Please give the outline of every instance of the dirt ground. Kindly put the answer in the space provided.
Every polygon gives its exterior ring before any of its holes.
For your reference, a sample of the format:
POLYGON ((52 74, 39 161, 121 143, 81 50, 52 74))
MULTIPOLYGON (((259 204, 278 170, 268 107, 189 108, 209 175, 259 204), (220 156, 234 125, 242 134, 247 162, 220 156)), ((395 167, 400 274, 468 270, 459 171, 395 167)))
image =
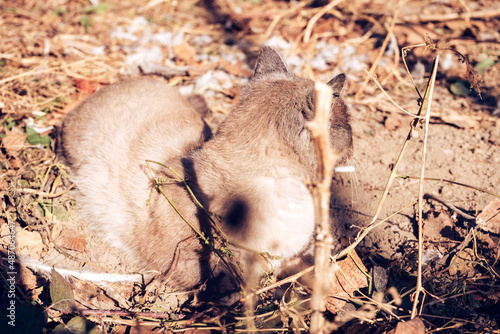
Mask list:
MULTIPOLYGON (((426 148, 423 190, 423 219, 424 287, 429 294, 420 313, 424 328, 409 332, 397 328, 395 333, 420 333, 438 331, 449 333, 500 332, 500 269, 498 265, 500 225, 498 195, 500 191, 500 31, 500 4, 496 1, 343 1, 211 0, 117 1, 99 2, 51 0, 40 3, 30 0, 1 2, 0 7, 0 107, 1 111, 0 192, 2 198, 1 243, 4 254, 2 312, 9 302, 9 246, 14 225, 16 241, 15 257, 25 262, 16 271, 17 303, 27 312, 21 328, 56 333, 76 325, 72 313, 53 306, 55 274, 50 274, 51 266, 87 273, 132 274, 136 272, 120 254, 103 244, 77 217, 78 202, 67 169, 55 159, 56 130, 65 114, 100 87, 130 76, 161 75, 184 94, 200 93, 212 109, 207 122, 215 130, 233 106, 248 80, 261 45, 277 47, 294 73, 325 82, 338 73, 347 73, 348 85, 344 97, 350 108, 355 154, 350 161, 355 173, 335 173, 331 204, 337 252, 354 242, 358 233, 369 226, 383 196, 384 189, 410 132, 413 133, 396 173, 408 177, 395 179, 376 221, 380 222, 355 248, 376 283, 374 290, 382 293, 381 301, 361 286, 337 317, 328 315, 337 333, 383 333, 410 319, 412 304, 406 292, 415 287, 417 271, 418 203, 424 144, 426 148), (370 71, 389 96, 408 113, 417 114, 419 97, 405 69, 401 48, 413 46, 404 59, 422 95, 437 54, 439 62, 426 141, 423 121, 411 129, 412 117, 393 104, 366 72, 370 71), (390 304, 388 288, 393 287, 404 297, 401 306, 388 312, 382 305, 390 304), (357 312, 342 320, 339 315, 355 308, 357 312), (488 227, 477 228, 485 220, 488 227)), ((242 305, 229 312, 189 300, 189 294, 169 294, 167 286, 145 286, 141 283, 96 283, 68 277, 78 307, 97 313, 84 313, 86 332, 146 333, 153 328, 193 330, 202 326, 215 331, 243 329, 250 321, 242 305), (167 324, 149 313, 138 328, 132 314, 105 315, 104 310, 143 312, 157 311, 167 315, 167 324)), ((264 298, 255 313, 257 327, 267 331, 278 328, 283 331, 306 330, 310 312, 264 298), (281 314, 278 321, 266 312, 281 314)))

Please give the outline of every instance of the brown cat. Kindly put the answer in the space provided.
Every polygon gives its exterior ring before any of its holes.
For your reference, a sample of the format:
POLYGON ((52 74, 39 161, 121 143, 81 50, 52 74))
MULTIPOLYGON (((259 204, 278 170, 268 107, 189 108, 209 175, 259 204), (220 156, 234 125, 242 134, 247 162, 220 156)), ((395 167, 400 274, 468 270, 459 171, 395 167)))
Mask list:
MULTIPOLYGON (((304 123, 314 117, 313 81, 291 75, 279 54, 272 48, 264 47, 258 59, 253 76, 241 95, 241 99, 212 138, 202 118, 176 90, 164 82, 149 78, 120 82, 101 89, 68 114, 63 123, 61 137, 63 155, 71 166, 80 195, 81 213, 106 240, 142 268, 156 271, 166 276, 172 288, 189 289, 199 285, 209 278, 239 267, 221 252, 217 255, 199 237, 167 200, 167 195, 183 216, 217 248, 228 245, 243 271, 243 276, 256 276, 272 269, 277 270, 283 262, 300 254, 310 242, 314 226, 314 211, 312 197, 304 182, 315 178, 317 166, 315 149, 304 123), (184 178, 196 197, 207 210, 224 218, 214 220, 231 241, 226 243, 210 222, 207 213, 200 208, 172 170, 150 162, 154 175, 162 181, 163 194, 155 189, 152 175, 146 164, 146 160, 159 162, 170 167, 184 178), (256 254, 249 249, 274 255, 270 260, 256 254)), ((330 81, 334 94, 331 117, 331 141, 337 151, 350 151, 352 145, 351 130, 346 106, 339 95, 344 86, 345 76, 341 74, 330 81)), ((234 279, 240 284, 245 280, 234 279)), ((221 291, 230 290, 224 286, 221 291)))

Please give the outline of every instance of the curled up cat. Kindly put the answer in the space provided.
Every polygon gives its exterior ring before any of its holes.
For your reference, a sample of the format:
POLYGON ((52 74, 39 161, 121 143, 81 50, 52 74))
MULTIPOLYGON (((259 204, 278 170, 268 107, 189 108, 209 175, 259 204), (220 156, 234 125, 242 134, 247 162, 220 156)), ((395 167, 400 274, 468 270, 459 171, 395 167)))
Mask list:
MULTIPOLYGON (((78 189, 79 217, 87 220, 92 228, 110 245, 117 248, 140 268, 157 272, 177 291, 195 288, 212 279, 215 294, 228 294, 245 285, 247 280, 273 270, 277 273, 284 262, 300 255, 311 242, 314 228, 314 204, 305 181, 315 179, 317 166, 315 149, 304 123, 314 116, 313 81, 295 76, 289 71, 280 55, 271 47, 263 47, 250 82, 242 91, 240 100, 213 135, 201 116, 183 96, 165 82, 154 78, 143 78, 120 82, 100 89, 67 115, 60 130, 62 156, 69 166, 78 189)), ((340 96, 346 77, 342 74, 329 81, 334 93, 330 117, 331 142, 336 151, 351 153, 352 139, 347 108, 340 96)))

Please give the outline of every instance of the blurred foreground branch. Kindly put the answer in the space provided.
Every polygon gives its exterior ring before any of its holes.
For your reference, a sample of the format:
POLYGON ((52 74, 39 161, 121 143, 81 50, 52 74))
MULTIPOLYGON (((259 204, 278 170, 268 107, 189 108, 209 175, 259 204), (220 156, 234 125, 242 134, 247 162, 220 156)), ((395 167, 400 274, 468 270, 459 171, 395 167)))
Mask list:
POLYGON ((335 162, 337 158, 332 149, 330 141, 330 112, 332 100, 332 89, 327 85, 322 83, 316 82, 315 87, 315 115, 312 121, 308 122, 306 125, 310 132, 315 145, 318 159, 318 167, 317 178, 312 190, 315 207, 316 235, 315 240, 315 262, 313 292, 311 303, 312 312, 310 333, 323 333, 325 328, 325 320, 322 313, 326 310, 325 305, 325 299, 330 282, 330 259, 333 240, 330 229, 329 205, 330 201, 330 190, 335 162))

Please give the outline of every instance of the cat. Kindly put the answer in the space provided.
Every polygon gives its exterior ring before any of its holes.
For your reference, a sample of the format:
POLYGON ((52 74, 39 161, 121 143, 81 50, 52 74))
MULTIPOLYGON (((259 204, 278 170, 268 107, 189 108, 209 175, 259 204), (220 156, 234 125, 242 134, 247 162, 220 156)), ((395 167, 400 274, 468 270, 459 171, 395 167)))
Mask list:
MULTIPOLYGON (((263 47, 248 85, 242 91, 240 100, 213 135, 201 116, 183 96, 165 82, 152 78, 142 78, 119 82, 100 89, 68 114, 63 121, 60 137, 61 154, 70 168, 79 193, 79 213, 102 238, 143 269, 153 270, 162 275, 173 290, 185 290, 198 287, 210 278, 223 276, 231 278, 214 287, 225 293, 231 289, 220 285, 232 285, 237 289, 250 277, 256 277, 272 270, 277 271, 284 262, 301 254, 311 242, 314 229, 314 208, 312 196, 304 181, 315 179, 317 167, 315 148, 305 124, 314 116, 313 81, 293 75, 277 51, 269 47, 263 47)), ((328 83, 334 89, 330 125, 331 142, 335 150, 349 155, 352 149, 352 135, 347 108, 340 95, 345 85, 345 74, 339 74, 328 83)))

